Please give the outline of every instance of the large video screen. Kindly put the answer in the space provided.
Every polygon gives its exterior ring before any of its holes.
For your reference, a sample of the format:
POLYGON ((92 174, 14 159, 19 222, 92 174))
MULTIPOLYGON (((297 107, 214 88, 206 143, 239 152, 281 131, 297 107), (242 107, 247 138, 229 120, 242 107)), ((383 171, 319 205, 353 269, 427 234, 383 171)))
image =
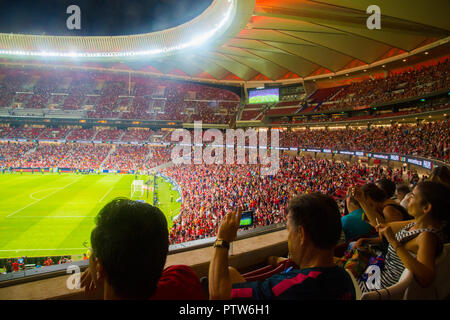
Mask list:
POLYGON ((278 102, 279 100, 279 88, 271 88, 271 89, 249 90, 249 103, 252 104, 256 104, 269 103, 278 102))

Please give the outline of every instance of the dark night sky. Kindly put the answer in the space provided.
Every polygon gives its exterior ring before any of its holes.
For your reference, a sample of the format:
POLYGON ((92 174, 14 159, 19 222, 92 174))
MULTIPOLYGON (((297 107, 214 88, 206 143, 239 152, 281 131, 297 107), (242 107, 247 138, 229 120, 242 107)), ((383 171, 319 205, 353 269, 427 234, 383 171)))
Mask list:
POLYGON ((80 0, 0 0, 0 33, 16 33, 57 35, 108 36, 144 33, 162 30, 182 24, 194 18, 200 14, 211 4, 213 0, 80 0), (66 13, 67 7, 71 5, 78 5, 81 10, 81 30, 69 30, 66 25, 66 20, 70 15, 66 13))

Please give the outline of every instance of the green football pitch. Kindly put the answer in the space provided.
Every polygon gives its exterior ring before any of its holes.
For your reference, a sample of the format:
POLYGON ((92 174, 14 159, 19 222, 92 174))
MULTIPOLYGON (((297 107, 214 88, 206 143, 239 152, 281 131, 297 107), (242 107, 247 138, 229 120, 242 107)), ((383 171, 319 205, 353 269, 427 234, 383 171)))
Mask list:
MULTIPOLYGON (((131 197, 131 183, 135 179, 135 175, 95 174, 86 175, 80 174, 59 174, 47 173, 43 174, 19 173, 0 175, 0 258, 10 258, 23 256, 34 257, 40 256, 77 255, 87 252, 90 245, 90 234, 95 225, 95 217, 103 206, 111 200, 117 197, 131 197)), ((159 177, 157 181, 158 187, 158 207, 163 211, 167 218, 169 229, 172 225, 172 217, 179 213, 181 204, 175 201, 180 197, 178 192, 172 189, 172 184, 159 177), (170 199, 173 194, 173 203, 170 199)), ((153 199, 153 191, 145 191, 142 197, 139 191, 133 196, 132 200, 144 200, 152 205, 153 199)), ((140 180, 151 181, 150 186, 153 186, 153 176, 137 176, 140 180)))
POLYGON ((265 95, 263 96, 257 96, 250 98, 249 103, 252 104, 256 104, 269 103, 278 102, 279 100, 279 96, 275 95, 265 95))

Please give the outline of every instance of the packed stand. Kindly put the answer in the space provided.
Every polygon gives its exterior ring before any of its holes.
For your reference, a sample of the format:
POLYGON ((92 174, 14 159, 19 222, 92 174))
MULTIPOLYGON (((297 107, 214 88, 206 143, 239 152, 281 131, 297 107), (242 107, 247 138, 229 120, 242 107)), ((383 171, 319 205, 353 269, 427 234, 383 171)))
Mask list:
POLYGON ((368 129, 302 130, 291 132, 286 131, 280 134, 280 145, 288 147, 325 148, 336 150, 363 151, 381 152, 420 156, 429 158, 433 158, 446 161, 450 161, 450 140, 447 139, 450 135, 450 124, 449 120, 445 120, 433 122, 423 123, 417 126, 403 125, 393 125, 389 127, 375 127, 368 129))
POLYGON ((104 119, 114 119, 118 118, 127 119, 171 120, 191 121, 190 119, 182 115, 182 107, 185 101, 193 100, 200 103, 211 102, 217 103, 220 109, 226 109, 226 115, 218 115, 218 108, 198 108, 196 115, 197 118, 213 123, 228 123, 240 100, 239 96, 230 91, 197 84, 139 77, 133 77, 131 84, 125 76, 87 72, 79 73, 78 72, 57 70, 52 72, 29 70, 19 71, 12 69, 6 69, 0 73, 0 107, 6 108, 15 107, 35 109, 41 109, 54 108, 66 110, 74 110, 85 109, 89 118, 104 119), (164 100, 164 105, 159 104, 164 100))
POLYGON ((140 170, 147 169, 146 164, 146 160, 149 156, 150 150, 149 148, 145 146, 123 145, 119 145, 110 155, 103 165, 103 169, 116 170, 126 171, 133 170, 140 170))
POLYGON ((349 109, 355 107, 372 105, 419 96, 445 89, 450 87, 450 76, 449 72, 450 66, 450 60, 448 59, 435 65, 413 70, 409 69, 405 72, 389 74, 386 78, 364 80, 360 82, 354 82, 340 90, 335 96, 328 100, 332 104, 321 104, 317 110, 322 112, 327 111, 349 109))
POLYGON ((39 144, 35 143, 2 143, 0 149, 0 167, 27 168, 57 168, 88 169, 97 169, 109 153, 111 146, 88 144, 75 144, 67 143, 63 144, 47 143, 43 143, 39 144))
POLYGON ((163 170, 167 175, 176 181, 181 188, 183 201, 179 218, 174 224, 170 234, 171 243, 177 243, 215 236, 218 224, 226 212, 240 206, 247 210, 255 210, 256 221, 253 227, 261 226, 283 222, 285 218, 285 206, 293 194, 320 192, 332 195, 337 199, 342 197, 349 186, 376 179, 382 176, 387 176, 396 181, 401 181, 403 173, 399 170, 384 172, 378 168, 370 168, 359 164, 339 163, 329 160, 316 160, 306 157, 290 157, 285 155, 280 158, 280 169, 275 176, 260 176, 260 165, 179 165, 163 170))

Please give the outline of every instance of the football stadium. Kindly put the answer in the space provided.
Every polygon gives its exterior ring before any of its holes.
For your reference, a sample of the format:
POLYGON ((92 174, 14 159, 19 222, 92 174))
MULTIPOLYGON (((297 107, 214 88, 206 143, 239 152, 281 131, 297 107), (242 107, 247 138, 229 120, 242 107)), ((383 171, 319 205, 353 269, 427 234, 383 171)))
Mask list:
MULTIPOLYGON (((0 3, 0 300, 85 300, 110 299, 195 300, 448 300, 450 296, 450 203, 450 25, 448 0, 423 1, 345 0, 293 0, 111 1, 108 6, 99 1, 16 1, 0 3)), ((173 309, 188 315, 188 309, 173 309)))

